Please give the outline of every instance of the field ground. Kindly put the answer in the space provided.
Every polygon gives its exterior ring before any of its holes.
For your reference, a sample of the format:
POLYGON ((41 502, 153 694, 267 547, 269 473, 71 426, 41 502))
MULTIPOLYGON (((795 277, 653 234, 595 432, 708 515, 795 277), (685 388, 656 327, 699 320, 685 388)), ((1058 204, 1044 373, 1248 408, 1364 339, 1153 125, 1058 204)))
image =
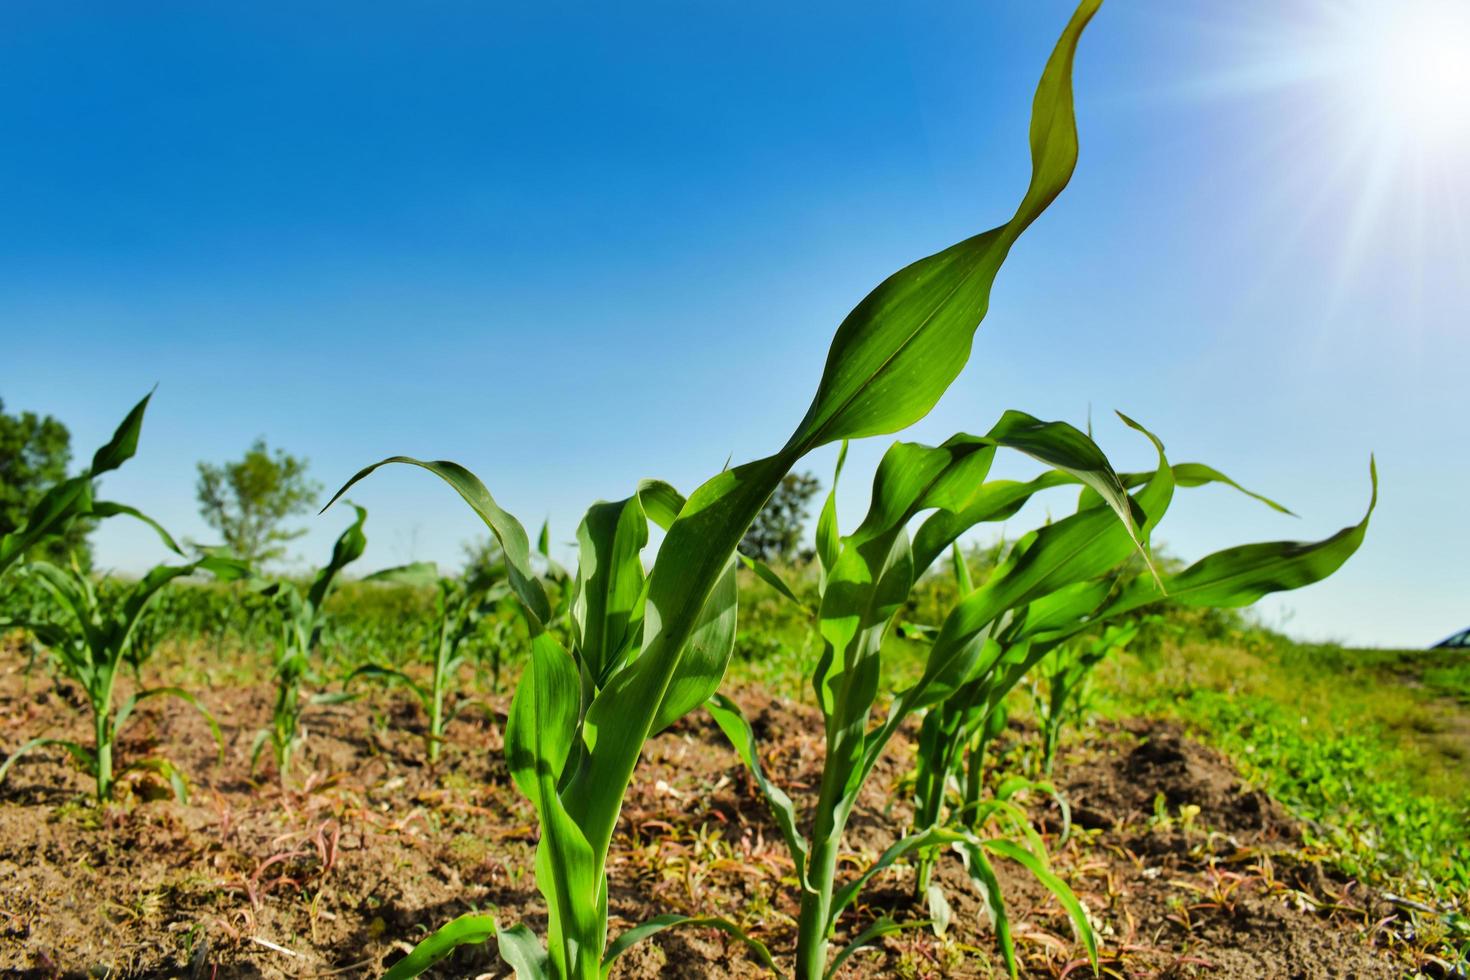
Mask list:
MULTIPOLYGON (((373 977, 433 927, 464 911, 493 910, 502 921, 544 926, 532 872, 534 813, 511 785, 500 749, 508 698, 494 695, 452 725, 445 761, 426 767, 418 708, 392 691, 310 710, 299 779, 284 791, 269 773, 249 774, 250 742, 270 716, 268 685, 220 683, 223 670, 205 697, 226 733, 223 763, 202 721, 191 712, 149 703, 124 737, 119 757, 166 754, 193 776, 192 800, 181 806, 150 776, 130 784, 124 799, 102 810, 87 802, 90 786, 61 752, 38 753, 15 767, 0 791, 0 968, 27 977, 373 977)), ((1238 710, 1268 703, 1284 711, 1335 686, 1338 707, 1321 713, 1318 744, 1330 744, 1338 714, 1355 711, 1356 684, 1404 723, 1368 727, 1386 739, 1417 738, 1417 767, 1400 773, 1465 825, 1453 793, 1465 788, 1465 712, 1454 677, 1437 687, 1420 676, 1386 679, 1403 666, 1387 660, 1348 680, 1302 675, 1279 653, 1248 653, 1218 644, 1165 657, 1145 689, 1136 669, 1105 677, 1099 695, 1107 717, 1070 740, 1056 771, 1075 824, 1065 841, 1060 808, 1044 794, 1027 801, 1060 873, 1078 893, 1096 922, 1106 976, 1236 978, 1454 976, 1443 955, 1455 939, 1412 898, 1389 898, 1382 874, 1317 818, 1298 820, 1262 786, 1301 810, 1315 804, 1270 752, 1239 747, 1249 730, 1200 699, 1224 689, 1238 710), (1232 747, 1249 776, 1201 739, 1232 747), (1412 719, 1426 713, 1441 720, 1417 736, 1412 719), (1239 657, 1259 661, 1244 678, 1239 657)), ((788 857, 761 798, 709 717, 697 712, 649 743, 627 800, 610 864, 613 933, 665 911, 725 915, 764 940, 780 958, 794 947, 796 904, 788 857)), ((907 930, 850 959, 844 976, 1002 977, 992 935, 957 859, 947 858, 940 871, 954 911, 942 938, 927 926, 907 930)), ((822 752, 820 719, 812 708, 771 693, 769 671, 736 669, 733 688, 761 739, 767 769, 799 802, 815 794, 822 752)), ((1060 909, 1029 875, 1000 865, 1025 976, 1089 975, 1060 909)), ((624 978, 762 976, 737 942, 709 929, 670 930, 632 948, 613 971, 624 978)), ((0 747, 7 751, 37 733, 85 737, 73 693, 9 652, 0 681, 0 747)), ((902 784, 913 746, 901 735, 872 782, 845 838, 853 870, 874 860, 910 817, 902 784)), ((929 918, 927 905, 912 898, 913 870, 901 865, 879 877, 844 921, 850 936, 886 911, 902 922, 929 918)), ((455 958, 441 976, 507 976, 490 945, 455 958)), ((1002 740, 1002 765, 1023 766, 1035 736, 1023 715, 1002 740)), ((177 652, 149 668, 166 674, 191 659, 177 652)))

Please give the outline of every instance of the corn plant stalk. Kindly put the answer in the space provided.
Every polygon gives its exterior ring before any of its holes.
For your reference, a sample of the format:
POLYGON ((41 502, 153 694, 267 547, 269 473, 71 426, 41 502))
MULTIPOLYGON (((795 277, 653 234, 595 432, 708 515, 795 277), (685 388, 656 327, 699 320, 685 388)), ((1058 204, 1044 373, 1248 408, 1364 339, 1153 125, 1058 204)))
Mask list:
POLYGON ((342 568, 361 557, 367 545, 362 528, 368 512, 362 507, 352 505, 356 518, 336 541, 329 562, 319 570, 304 594, 295 583, 284 579, 268 583, 256 583, 256 591, 274 601, 278 613, 275 661, 276 696, 273 705, 271 725, 257 735, 252 750, 252 769, 267 741, 272 747, 279 777, 283 782, 287 779, 293 753, 303 738, 300 721, 302 709, 302 686, 311 677, 313 654, 318 649, 327 620, 324 608, 342 568))
POLYGON ((588 553, 618 555, 613 612, 631 631, 610 660, 593 660, 610 649, 582 634, 580 656, 570 655, 546 629, 550 606, 530 564, 529 542, 522 524, 500 508, 481 481, 458 464, 393 457, 360 471, 337 495, 387 462, 422 466, 449 482, 496 535, 531 635, 531 659, 517 689, 507 730, 507 752, 517 784, 536 806, 543 834, 537 854, 537 881, 549 905, 546 967, 528 966, 529 974, 586 980, 602 977, 607 943, 606 855, 626 790, 645 740, 714 694, 733 648, 734 554, 739 540, 780 481, 812 448, 843 440, 898 431, 927 414, 967 362, 974 334, 985 314, 992 282, 1014 242, 1064 188, 1076 164, 1077 146, 1071 89, 1071 65, 1080 33, 1100 3, 1083 0, 1048 63, 1035 96, 1030 133, 1033 177, 1021 202, 1008 222, 901 269, 870 293, 839 326, 812 404, 783 447, 771 456, 723 471, 684 499, 661 485, 646 485, 629 500, 589 512, 580 581, 592 583, 599 569, 585 567, 588 553), (626 587, 639 578, 625 559, 649 519, 667 528, 656 561, 625 609, 626 587))

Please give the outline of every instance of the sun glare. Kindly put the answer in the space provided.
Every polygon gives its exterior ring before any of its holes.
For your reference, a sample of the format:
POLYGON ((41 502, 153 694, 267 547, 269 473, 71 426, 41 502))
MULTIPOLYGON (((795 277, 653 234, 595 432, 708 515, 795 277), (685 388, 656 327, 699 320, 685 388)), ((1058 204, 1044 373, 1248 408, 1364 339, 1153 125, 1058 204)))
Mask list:
POLYGON ((1361 123, 1369 132, 1362 134, 1395 141, 1399 150, 1416 154, 1458 154, 1467 151, 1470 134, 1470 3, 1465 0, 1401 0, 1352 6, 1356 15, 1344 24, 1352 30, 1342 47, 1339 68, 1348 84, 1346 95, 1362 114, 1361 123))
POLYGON ((1193 98, 1249 100, 1253 129, 1240 157, 1261 179, 1260 219, 1270 224, 1278 268, 1298 268, 1304 254, 1332 269, 1336 285, 1328 300, 1335 308, 1349 304, 1359 281, 1393 279, 1403 290, 1405 319, 1412 320, 1438 287, 1470 270, 1470 0, 1301 0, 1288 4, 1272 3, 1211 5, 1196 23, 1214 64, 1180 90, 1193 98))

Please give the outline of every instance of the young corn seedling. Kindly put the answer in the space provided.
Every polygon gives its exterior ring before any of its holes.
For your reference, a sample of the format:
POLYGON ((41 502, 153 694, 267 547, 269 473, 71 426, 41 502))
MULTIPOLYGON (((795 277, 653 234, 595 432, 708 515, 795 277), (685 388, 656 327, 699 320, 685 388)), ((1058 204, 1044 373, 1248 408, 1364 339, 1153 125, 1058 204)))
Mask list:
POLYGON ((292 754, 306 738, 300 721, 303 697, 302 686, 312 678, 313 653, 318 649, 327 620, 324 606, 342 569, 362 555, 367 544, 362 528, 367 514, 363 508, 352 505, 357 517, 335 542, 330 561, 316 573, 305 593, 290 580, 279 580, 258 588, 259 593, 273 600, 278 614, 275 659, 276 694, 270 727, 257 735, 252 748, 252 769, 267 742, 271 744, 280 780, 287 780, 292 754))
POLYGON ((403 671, 386 665, 367 664, 357 668, 347 678, 348 685, 360 678, 404 686, 418 699, 428 719, 428 727, 425 735, 426 753, 430 763, 436 763, 440 756, 446 727, 461 711, 477 702, 458 698, 451 707, 447 703, 457 684, 457 675, 467 656, 466 645, 478 631, 485 616, 493 612, 509 592, 502 566, 483 570, 466 579, 440 577, 434 563, 416 563, 379 571, 363 580, 435 588, 435 614, 427 648, 432 654, 430 683, 425 686, 403 671))
MULTIPOLYGON (((994 811, 981 797, 983 754, 975 749, 993 714, 1028 671, 1063 644, 1086 632, 1098 632, 1119 618, 1163 600, 1200 608, 1245 606, 1268 593, 1302 587, 1327 577, 1354 553, 1364 537, 1378 495, 1376 473, 1370 463, 1372 496, 1363 521, 1316 543, 1276 542, 1241 546, 1213 554, 1178 573, 1159 575, 1150 564, 1137 562, 1123 535, 1104 520, 1115 504, 1091 487, 1083 488, 1076 513, 1020 538, 985 584, 962 598, 935 634, 928 661, 966 661, 965 649, 978 650, 926 716, 915 780, 920 826, 944 822, 970 828, 994 811), (968 756, 969 768, 961 800, 946 817, 947 790, 968 756)), ((1159 454, 1159 466, 1154 471, 1122 476, 1134 509, 1142 515, 1141 532, 1146 541, 1170 505, 1175 487, 1220 483, 1242 490, 1224 474, 1202 464, 1170 465, 1159 442, 1150 435, 1159 454)), ((921 858, 920 883, 926 883, 931 856, 921 858)), ((1031 483, 1026 498, 1048 480, 1046 475, 1031 483)))
POLYGON ((1140 630, 1137 623, 1107 625, 1100 635, 1081 637, 1060 645, 1038 665, 1040 677, 1035 678, 1030 691, 1041 729, 1042 743, 1040 766, 1042 773, 1048 777, 1052 774, 1062 731, 1068 724, 1080 724, 1088 711, 1088 685, 1094 670, 1106 659, 1124 650, 1140 630))
POLYGON ((178 687, 165 686, 136 690, 114 711, 115 682, 141 623, 145 621, 159 592, 175 579, 203 570, 227 579, 245 574, 244 565, 229 559, 211 556, 185 565, 155 567, 138 582, 121 591, 104 596, 86 574, 76 567, 63 568, 44 561, 30 561, 24 568, 53 598, 52 614, 42 621, 6 624, 22 626, 35 634, 45 645, 61 673, 82 688, 92 717, 95 740, 90 747, 69 740, 41 737, 26 742, 0 766, 0 780, 23 754, 42 746, 55 745, 65 749, 95 781, 96 798, 100 803, 111 798, 118 778, 132 771, 150 770, 168 779, 181 802, 188 798, 181 770, 164 757, 134 760, 120 770, 115 770, 114 753, 117 739, 142 701, 169 696, 188 703, 203 715, 223 753, 221 733, 213 717, 192 694, 178 687))
MULTIPOLYGON (((985 654, 985 637, 936 635, 920 680, 894 697, 886 718, 876 726, 869 721, 881 689, 882 646, 920 577, 972 526, 1012 515, 1038 487, 1081 482, 1099 501, 1085 528, 1038 556, 1041 560, 1007 587, 1006 602, 1011 605, 1050 587, 1058 577, 1122 560, 1139 548, 1147 525, 1105 456, 1087 435, 1064 423, 1045 422, 1019 412, 1006 412, 985 436, 956 435, 938 447, 898 442, 884 455, 873 481, 868 514, 851 534, 838 535, 835 506, 836 480, 818 521, 817 550, 821 571, 816 619, 823 646, 811 680, 824 718, 826 752, 817 804, 807 829, 800 829, 792 801, 762 774, 751 728, 734 703, 717 694, 707 706, 770 803, 790 852, 801 891, 796 974, 802 980, 831 977, 857 949, 901 926, 884 918, 831 959, 829 946, 839 918, 872 877, 903 858, 951 845, 959 851, 976 886, 986 898, 1007 965, 1014 971, 1014 954, 991 856, 1017 861, 1057 895, 1095 961, 1095 944, 1084 913, 1069 888, 1048 869, 1044 849, 1017 808, 1004 802, 993 815, 1018 824, 1028 841, 1024 847, 1005 838, 983 839, 968 830, 924 821, 854 880, 838 888, 836 878, 842 835, 862 788, 894 734, 908 717, 942 701, 985 654), (1001 448, 1028 454, 1052 469, 1031 484, 984 479, 1001 448), (908 526, 925 511, 930 514, 911 538, 908 526)), ((757 566, 757 574, 790 596, 770 569, 757 566)))
POLYGON ((546 630, 552 609, 532 566, 525 527, 498 506, 481 481, 458 464, 394 457, 362 470, 339 494, 386 462, 423 466, 449 483, 489 527, 504 553, 510 582, 531 635, 531 659, 518 684, 506 732, 507 755, 515 781, 537 810, 542 835, 536 856, 537 881, 549 907, 545 948, 523 927, 501 930, 489 916, 462 916, 428 938, 389 971, 390 979, 416 975, 460 943, 499 935, 501 955, 523 976, 600 980, 623 948, 648 934, 689 919, 663 916, 608 942, 607 854, 623 800, 644 742, 716 692, 734 644, 736 545, 781 480, 807 453, 821 445, 901 430, 926 415, 964 366, 987 306, 991 285, 1011 246, 1067 184, 1077 160, 1070 71, 1078 39, 1099 2, 1085 0, 1065 30, 1045 70, 1034 101, 1030 137, 1033 178, 1010 220, 896 272, 859 303, 837 330, 815 398, 790 437, 773 455, 722 471, 684 499, 665 484, 646 483, 624 501, 594 505, 580 527, 571 651, 546 630), (650 571, 637 557, 647 539, 649 520, 667 529, 650 571))

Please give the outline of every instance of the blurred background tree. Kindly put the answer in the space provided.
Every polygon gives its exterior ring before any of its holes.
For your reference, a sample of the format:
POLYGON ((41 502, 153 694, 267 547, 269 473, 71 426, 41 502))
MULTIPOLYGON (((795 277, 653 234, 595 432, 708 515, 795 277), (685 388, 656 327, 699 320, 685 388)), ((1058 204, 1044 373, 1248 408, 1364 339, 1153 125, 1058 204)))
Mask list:
POLYGON ((504 553, 498 542, 490 535, 476 537, 463 543, 464 564, 462 574, 465 579, 472 579, 479 575, 489 573, 504 562, 504 553))
POLYGON ((741 540, 740 551, 746 555, 768 563, 777 562, 789 563, 809 560, 815 554, 811 548, 802 548, 802 539, 810 503, 821 488, 820 482, 809 472, 787 474, 741 540))
MULTIPOLYGON (((71 455, 69 429, 53 416, 40 416, 28 411, 13 416, 4 412, 4 402, 0 399, 0 535, 11 532, 25 522, 32 507, 50 487, 66 478, 71 455)), ((75 555, 83 569, 90 567, 91 553, 87 538, 92 526, 87 522, 75 521, 58 537, 44 542, 35 549, 37 556, 53 561, 65 561, 68 555, 75 555)))
POLYGON ((219 466, 204 462, 198 464, 197 495, 204 520, 219 533, 230 552, 256 566, 279 559, 286 554, 285 544, 305 534, 305 529, 287 529, 283 524, 292 516, 310 511, 322 488, 306 476, 308 459, 293 456, 279 448, 271 451, 262 437, 257 439, 242 459, 219 466))

